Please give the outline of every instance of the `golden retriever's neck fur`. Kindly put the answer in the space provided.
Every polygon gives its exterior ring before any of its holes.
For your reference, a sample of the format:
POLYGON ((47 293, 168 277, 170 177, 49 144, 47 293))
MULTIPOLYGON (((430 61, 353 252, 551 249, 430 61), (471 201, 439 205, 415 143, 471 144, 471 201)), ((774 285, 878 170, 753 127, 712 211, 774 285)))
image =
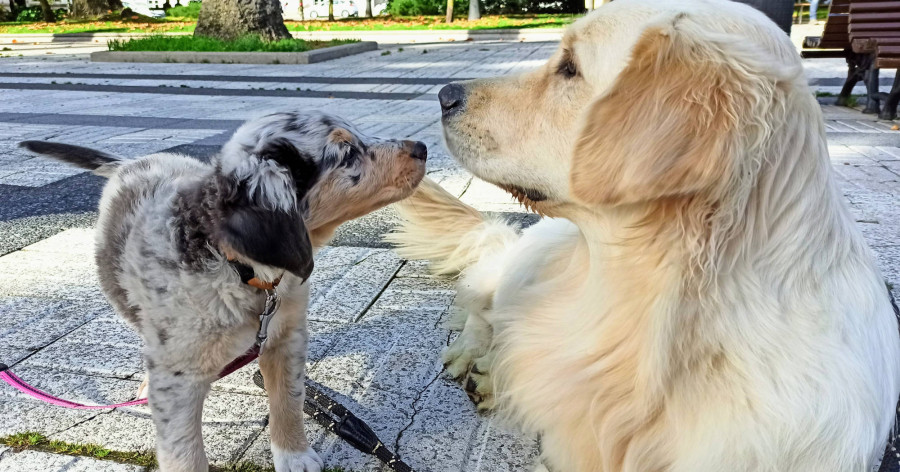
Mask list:
MULTIPOLYGON (((850 252, 865 251, 858 236, 845 234, 853 225, 833 182, 822 128, 799 129, 774 122, 770 140, 760 144, 745 161, 758 163, 758 167, 745 169, 740 183, 730 186, 732 193, 673 197, 645 203, 574 210, 566 216, 581 229, 590 264, 580 305, 609 307, 596 318, 599 349, 583 365, 596 376, 593 406, 594 438, 600 445, 605 464, 598 469, 598 464, 582 464, 578 470, 620 470, 628 451, 659 451, 663 444, 635 444, 644 441, 660 441, 659 435, 652 434, 658 421, 665 421, 664 402, 689 379, 707 381, 719 375, 729 361, 720 348, 735 336, 728 332, 730 316, 752 316, 753 310, 741 310, 743 294, 752 292, 746 284, 776 293, 823 293, 815 274, 828 274, 830 265, 845 263, 850 252)), ((795 113, 809 114, 803 123, 821 123, 812 98, 795 93, 787 106, 795 113)), ((628 457, 628 463, 646 471, 663 469, 665 458, 648 453, 647 458, 628 457)))

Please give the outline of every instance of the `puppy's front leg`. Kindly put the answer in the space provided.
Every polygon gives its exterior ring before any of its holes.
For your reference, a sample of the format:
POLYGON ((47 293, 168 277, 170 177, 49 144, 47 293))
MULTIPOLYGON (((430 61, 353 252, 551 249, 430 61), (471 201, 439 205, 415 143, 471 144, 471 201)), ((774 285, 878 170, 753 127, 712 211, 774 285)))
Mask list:
POLYGON ((303 408, 305 392, 305 374, 307 334, 305 323, 301 324, 277 339, 270 339, 260 358, 260 365, 269 399, 270 407, 269 427, 271 438, 271 446, 276 472, 320 472, 324 467, 324 462, 310 446, 306 437, 303 422, 303 408))
POLYGON ((180 372, 172 372, 159 368, 149 370, 149 403, 157 433, 157 456, 161 472, 208 472, 208 462, 204 448, 201 430, 202 410, 204 401, 210 388, 210 381, 193 378, 180 372))

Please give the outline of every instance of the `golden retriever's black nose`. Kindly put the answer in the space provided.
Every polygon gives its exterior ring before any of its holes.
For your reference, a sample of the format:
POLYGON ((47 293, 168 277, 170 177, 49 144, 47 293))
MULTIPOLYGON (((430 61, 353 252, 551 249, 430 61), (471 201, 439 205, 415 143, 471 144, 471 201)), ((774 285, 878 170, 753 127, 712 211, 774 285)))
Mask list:
POLYGON ((427 147, 424 143, 417 141, 404 141, 404 146, 409 154, 411 158, 424 161, 427 159, 427 147))
POLYGON ((443 114, 447 115, 461 108, 465 98, 465 89, 460 85, 452 82, 441 89, 438 95, 443 114))

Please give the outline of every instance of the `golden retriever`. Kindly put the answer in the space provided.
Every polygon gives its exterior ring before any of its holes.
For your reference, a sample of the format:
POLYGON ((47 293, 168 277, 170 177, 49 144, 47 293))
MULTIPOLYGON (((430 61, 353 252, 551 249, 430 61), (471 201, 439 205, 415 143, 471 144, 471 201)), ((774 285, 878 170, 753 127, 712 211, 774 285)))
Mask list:
POLYGON ((900 387, 900 337, 885 284, 835 182, 828 154, 821 112, 807 85, 800 60, 788 37, 761 13, 748 6, 723 0, 617 0, 580 19, 567 30, 557 52, 538 70, 522 75, 452 84, 440 92, 445 139, 450 152, 475 175, 501 187, 547 218, 520 234, 504 223, 488 219, 427 180, 400 208, 405 222, 390 238, 406 257, 431 259, 437 272, 460 272, 458 304, 467 313, 464 330, 444 355, 450 375, 466 375, 464 385, 482 408, 494 407, 542 435, 543 466, 558 472, 760 472, 861 472, 878 461, 891 428, 900 387))

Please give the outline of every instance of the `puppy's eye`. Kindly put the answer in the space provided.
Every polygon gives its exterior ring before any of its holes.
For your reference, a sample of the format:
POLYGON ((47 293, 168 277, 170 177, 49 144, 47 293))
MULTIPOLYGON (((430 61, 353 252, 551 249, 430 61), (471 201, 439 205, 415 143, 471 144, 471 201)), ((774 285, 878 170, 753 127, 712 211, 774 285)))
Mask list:
POLYGON ((578 73, 578 71, 574 62, 574 61, 567 57, 558 67, 558 73, 566 78, 571 78, 575 77, 578 73))

